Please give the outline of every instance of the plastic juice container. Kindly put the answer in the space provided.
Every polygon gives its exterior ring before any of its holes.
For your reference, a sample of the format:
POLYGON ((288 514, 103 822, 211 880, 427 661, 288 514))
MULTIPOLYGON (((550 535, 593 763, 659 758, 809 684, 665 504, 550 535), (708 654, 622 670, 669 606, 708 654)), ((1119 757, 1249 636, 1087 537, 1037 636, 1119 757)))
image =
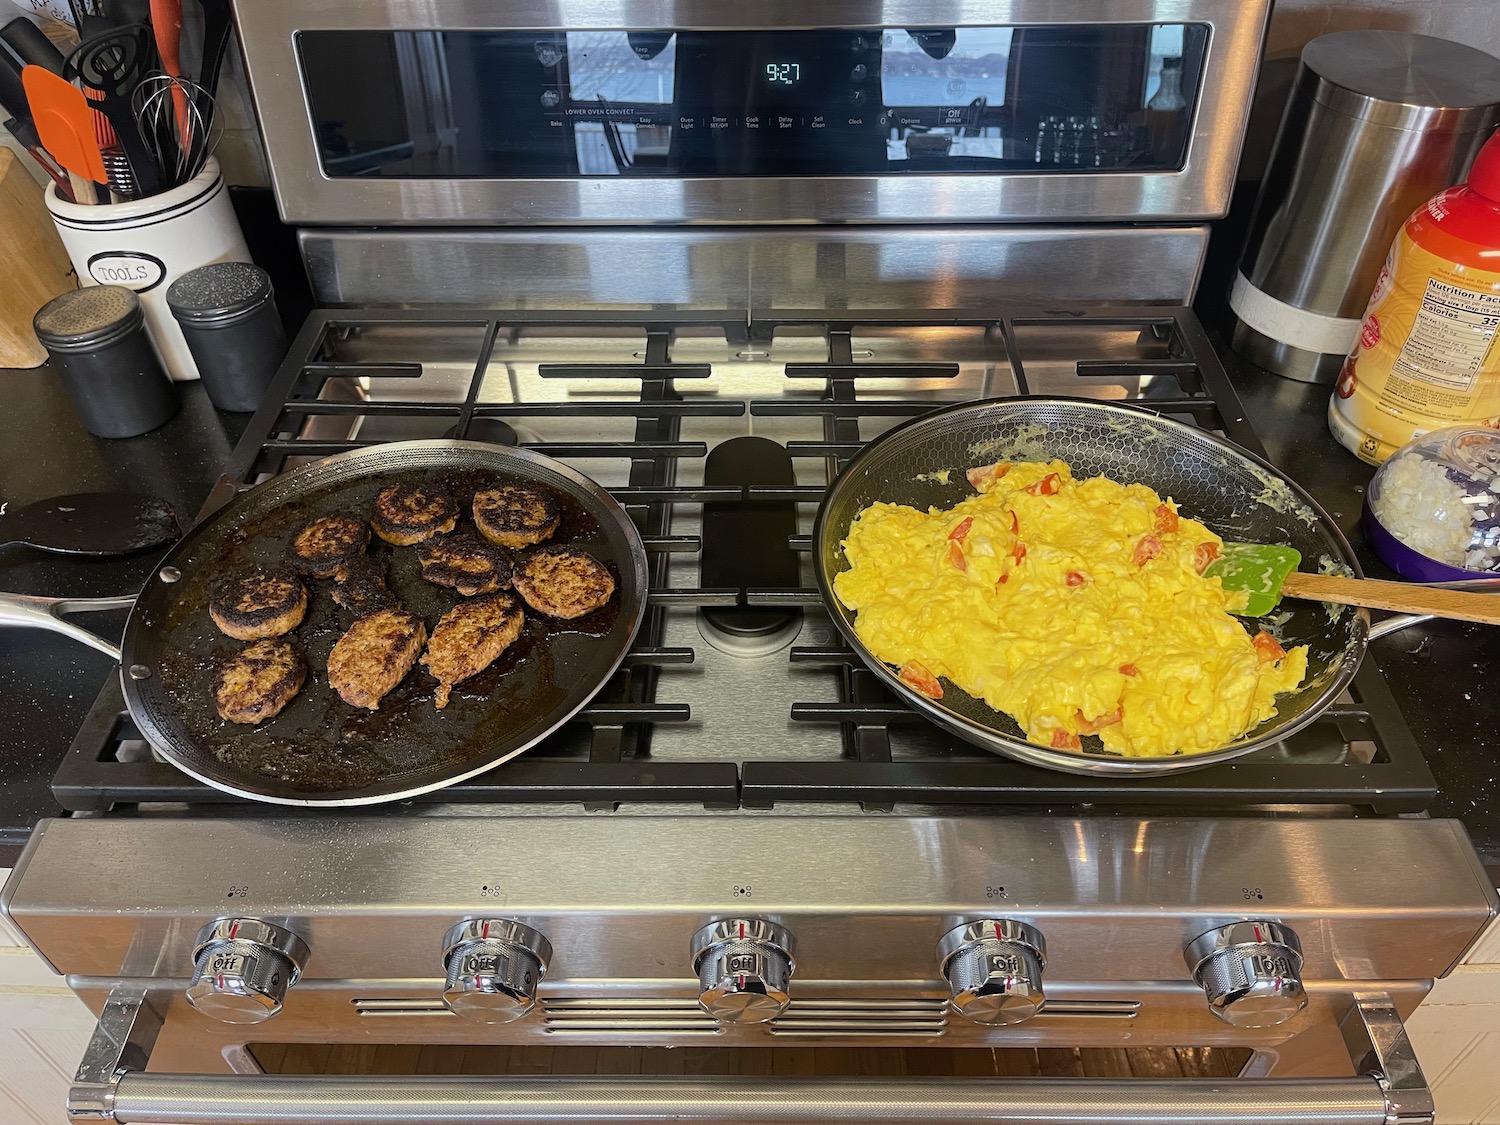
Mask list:
POLYGON ((1334 437, 1363 460, 1378 465, 1414 437, 1430 430, 1465 422, 1500 427, 1500 346, 1495 339, 1500 323, 1500 136, 1498 132, 1479 150, 1466 183, 1438 193, 1408 219, 1392 245, 1364 317, 1359 336, 1337 380, 1327 415, 1334 437))

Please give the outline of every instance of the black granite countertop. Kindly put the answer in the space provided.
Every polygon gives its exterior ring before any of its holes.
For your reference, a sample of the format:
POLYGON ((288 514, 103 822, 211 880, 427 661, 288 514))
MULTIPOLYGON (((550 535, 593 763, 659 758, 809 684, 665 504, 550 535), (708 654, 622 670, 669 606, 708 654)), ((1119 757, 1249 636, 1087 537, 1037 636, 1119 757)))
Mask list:
MULTIPOLYGON (((1440 795, 1428 811, 1435 817, 1456 817, 1465 823, 1485 864, 1500 865, 1500 764, 1500 694, 1483 686, 1482 668, 1500 666, 1500 627, 1434 620, 1375 641, 1370 647, 1440 786, 1440 795)), ((1269 375, 1221 347, 1219 352, 1271 460, 1311 492, 1348 537, 1368 578, 1398 578, 1370 551, 1358 527, 1364 491, 1375 470, 1335 443, 1325 423, 1330 387, 1307 385, 1269 375)))
MULTIPOLYGON (((117 442, 94 438, 80 427, 54 374, 45 369, 0 372, 0 503, 18 504, 67 492, 120 489, 166 497, 189 523, 224 465, 248 417, 214 412, 199 384, 178 385, 184 409, 172 422, 150 434, 117 442)), ((1378 641, 1372 649, 1443 790, 1430 813, 1462 819, 1487 864, 1500 864, 1500 803, 1494 799, 1500 763, 1488 736, 1500 726, 1500 695, 1481 687, 1481 668, 1500 665, 1500 628, 1434 621, 1378 641)), ((12 857, 38 818, 58 813, 49 791, 50 778, 112 665, 106 656, 59 636, 31 630, 0 629, 0 865, 12 857)), ((1324 422, 1329 389, 1281 380, 1224 353, 1224 359, 1254 425, 1275 461, 1312 492, 1347 533, 1371 577, 1393 576, 1364 546, 1357 527, 1364 488, 1374 471, 1335 444, 1324 422)), ((82 561, 14 546, 0 549, 0 589, 22 593, 84 597, 133 593, 144 583, 161 551, 114 561, 82 561)), ((105 635, 118 638, 125 614, 96 614, 91 624, 105 635)))
MULTIPOLYGON (((0 505, 18 506, 57 495, 90 491, 135 491, 169 500, 187 527, 207 496, 250 416, 216 413, 199 383, 177 385, 183 408, 175 418, 153 433, 130 439, 106 440, 93 437, 80 425, 56 374, 47 367, 26 371, 0 370, 0 505)), ((114 663, 107 656, 60 635, 32 629, 0 628, 0 865, 8 865, 38 819, 60 813, 49 791, 52 775, 114 663)), ((123 559, 87 560, 13 545, 0 547, 0 589, 14 593, 49 596, 102 597, 137 593, 166 547, 123 559)), ((118 612, 78 614, 72 619, 112 640, 118 640, 127 615, 118 612)))

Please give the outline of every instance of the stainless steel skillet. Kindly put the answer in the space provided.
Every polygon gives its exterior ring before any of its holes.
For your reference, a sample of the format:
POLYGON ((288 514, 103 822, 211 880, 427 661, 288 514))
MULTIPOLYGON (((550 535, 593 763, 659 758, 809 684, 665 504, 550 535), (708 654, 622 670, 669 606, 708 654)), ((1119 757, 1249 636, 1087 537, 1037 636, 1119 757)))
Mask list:
POLYGON ((1311 722, 1335 700, 1356 673, 1370 636, 1367 611, 1288 599, 1278 607, 1276 634, 1286 646, 1305 644, 1309 647, 1309 672, 1300 690, 1278 698, 1278 714, 1234 742, 1211 752, 1134 759, 1106 752, 1096 738, 1085 738, 1082 751, 1059 750, 1028 743, 1018 723, 947 683, 942 700, 934 701, 908 687, 863 645, 854 629, 854 615, 833 593, 833 578, 849 566, 841 545, 856 514, 876 500, 925 508, 951 506, 971 494, 963 469, 1000 460, 1065 460, 1078 478, 1104 475, 1120 481, 1144 483, 1228 540, 1285 544, 1298 548, 1307 564, 1357 576, 1360 570, 1346 539, 1308 493, 1265 461, 1217 435, 1138 408, 1081 399, 1028 397, 970 402, 929 413, 883 434, 860 451, 833 482, 819 510, 813 538, 816 579, 827 608, 846 640, 890 689, 920 713, 974 745, 1039 766, 1070 773, 1133 776, 1181 772, 1233 759, 1278 742, 1311 722))
MULTIPOLYGON (((220 789, 254 800, 285 804, 345 806, 399 800, 474 776, 528 749, 572 718, 619 668, 644 615, 648 586, 644 548, 631 518, 603 488, 565 464, 529 451, 466 441, 433 440, 392 443, 337 455, 288 472, 237 496, 198 524, 166 556, 138 598, 61 601, 0 596, 0 624, 40 627, 63 633, 119 658, 124 695, 133 721, 159 754, 183 771, 220 789), (539 484, 559 499, 564 518, 552 541, 576 544, 607 564, 617 586, 609 606, 574 622, 550 622, 530 613, 521 638, 490 668, 458 687, 447 709, 433 707, 431 677, 419 666, 372 712, 351 708, 329 687, 324 670, 328 653, 353 616, 332 603, 326 580, 309 580, 310 607, 303 623, 290 637, 305 650, 311 668, 306 685, 280 715, 256 727, 226 723, 215 714, 211 684, 218 663, 242 645, 217 631, 206 612, 208 590, 225 571, 247 565, 280 563, 291 537, 308 519, 338 511, 367 514, 378 489, 395 482, 436 483, 450 490, 464 511, 476 488, 516 480, 539 484), (61 618, 58 613, 132 606, 120 650, 61 618)), ((390 554, 390 586, 406 607, 424 618, 430 629, 459 596, 422 579, 413 548, 393 548, 375 539, 370 551, 390 554)))

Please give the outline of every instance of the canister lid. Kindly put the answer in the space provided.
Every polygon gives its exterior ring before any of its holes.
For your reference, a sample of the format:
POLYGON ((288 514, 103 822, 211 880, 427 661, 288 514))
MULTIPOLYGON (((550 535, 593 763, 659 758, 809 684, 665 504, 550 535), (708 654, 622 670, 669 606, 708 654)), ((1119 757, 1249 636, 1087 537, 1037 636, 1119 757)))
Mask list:
POLYGON ((1311 78, 1313 99, 1341 113, 1397 128, 1433 128, 1454 132, 1483 127, 1500 117, 1500 60, 1474 47, 1430 36, 1387 30, 1351 30, 1324 35, 1307 44, 1302 55, 1304 79, 1311 78))
POLYGON ((272 297, 272 287, 269 275, 259 267, 246 262, 218 262, 200 267, 182 275, 169 286, 165 295, 168 306, 179 322, 196 326, 221 326, 231 324, 255 312, 272 297))
POLYGON ((119 286, 99 285, 86 287, 64 293, 47 302, 34 316, 33 329, 40 342, 51 351, 89 351, 111 344, 140 328, 145 315, 135 291, 119 286))

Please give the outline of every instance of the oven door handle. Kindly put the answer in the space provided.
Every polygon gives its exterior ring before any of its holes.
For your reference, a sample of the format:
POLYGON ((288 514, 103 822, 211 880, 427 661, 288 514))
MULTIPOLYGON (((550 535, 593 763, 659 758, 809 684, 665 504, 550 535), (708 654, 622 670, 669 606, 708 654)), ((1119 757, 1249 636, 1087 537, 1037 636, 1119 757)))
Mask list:
POLYGON ((1358 993, 1341 1026, 1359 1077, 1318 1079, 1153 1080, 1081 1079, 930 1079, 578 1076, 238 1076, 157 1074, 142 1071, 161 1025, 162 995, 123 987, 111 993, 69 1095, 70 1120, 142 1125, 516 1125, 711 1123, 715 1125, 830 1125, 837 1122, 1005 1123, 1015 1125, 1412 1125, 1433 1122, 1433 1100, 1390 996, 1358 993))

